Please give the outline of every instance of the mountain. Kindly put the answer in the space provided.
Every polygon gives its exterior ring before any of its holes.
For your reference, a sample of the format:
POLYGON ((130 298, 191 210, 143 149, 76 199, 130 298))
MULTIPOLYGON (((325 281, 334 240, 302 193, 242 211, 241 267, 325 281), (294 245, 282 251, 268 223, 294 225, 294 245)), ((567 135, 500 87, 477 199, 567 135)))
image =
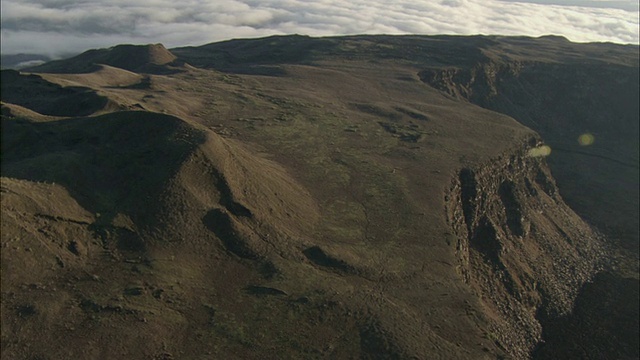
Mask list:
POLYGON ((145 72, 157 72, 166 69, 162 66, 169 64, 177 58, 161 44, 153 44, 151 45, 118 45, 111 48, 105 49, 90 50, 71 58, 67 59, 53 61, 33 67, 27 68, 31 71, 38 72, 63 73, 84 73, 96 71, 99 65, 109 65, 115 67, 132 71, 145 72))
POLYGON ((321 38, 276 36, 165 50, 162 45, 124 46, 96 50, 22 71, 2 71, 2 359, 62 358, 251 358, 605 359, 638 358, 638 47, 609 44, 576 44, 559 37, 354 36, 321 38))

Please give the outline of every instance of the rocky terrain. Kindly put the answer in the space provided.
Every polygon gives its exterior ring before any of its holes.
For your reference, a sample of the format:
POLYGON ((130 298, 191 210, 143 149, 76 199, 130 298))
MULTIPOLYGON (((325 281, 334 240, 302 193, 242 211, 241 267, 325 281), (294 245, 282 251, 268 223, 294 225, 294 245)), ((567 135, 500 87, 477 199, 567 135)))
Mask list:
POLYGON ((638 47, 608 44, 575 44, 558 37, 537 38, 422 36, 360 36, 329 38, 283 36, 168 49, 160 45, 120 45, 18 71, 3 69, 1 81, 2 117, 2 359, 205 359, 356 358, 375 359, 638 359, 638 47))

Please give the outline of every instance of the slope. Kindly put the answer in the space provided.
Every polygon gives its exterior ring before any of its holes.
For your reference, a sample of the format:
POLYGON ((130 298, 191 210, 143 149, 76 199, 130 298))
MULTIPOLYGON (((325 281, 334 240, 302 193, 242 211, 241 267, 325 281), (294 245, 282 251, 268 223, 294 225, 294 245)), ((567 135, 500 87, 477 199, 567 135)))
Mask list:
POLYGON ((271 274, 277 269, 264 257, 272 250, 256 244, 258 236, 295 235, 300 227, 312 225, 316 218, 314 205, 307 194, 278 166, 266 160, 255 159, 244 151, 209 132, 189 125, 171 116, 141 112, 121 112, 93 118, 82 118, 35 123, 22 119, 3 119, 3 195, 2 200, 3 268, 2 289, 13 289, 3 293, 3 359, 35 356, 60 357, 144 357, 161 355, 169 333, 206 330, 184 328, 183 324, 200 319, 209 302, 191 308, 205 293, 210 297, 233 288, 240 292, 247 284, 221 281, 202 292, 206 277, 215 275, 229 267, 234 277, 260 280, 260 273, 271 274), (136 348, 126 346, 131 335, 138 332, 149 342, 136 348), (235 255, 257 260, 257 273, 253 274, 251 264, 243 264, 235 255), (42 340, 22 350, 22 341, 36 335, 42 340), (152 325, 140 327, 140 318, 152 325), (101 346, 89 345, 101 338, 101 346), (278 226, 273 229, 262 222, 278 226), (117 331, 109 330, 118 323, 117 331), (269 203, 268 220, 265 207, 269 203))
MULTIPOLYGON (((39 74, 49 82, 91 88, 114 103, 141 110, 36 122, 9 114, 3 116, 2 281, 3 358, 170 358, 225 357, 248 358, 528 358, 554 323, 570 316, 583 284, 597 271, 604 252, 600 237, 563 203, 543 158, 531 156, 542 140, 532 131, 508 117, 447 95, 422 81, 425 65, 455 64, 460 55, 470 64, 484 57, 482 48, 501 43, 496 38, 416 37, 358 37, 336 38, 279 37, 172 50, 182 61, 205 68, 182 67, 177 73, 138 75, 106 66, 87 74, 39 74), (123 83, 113 84, 105 75, 116 73, 123 83), (275 57, 261 57, 275 46, 281 50, 275 57), (22 264, 36 264, 41 267, 30 274, 22 264), (219 64, 221 53, 234 56, 219 64)), ((61 68, 85 67, 75 59, 61 68)))
POLYGON ((106 49, 100 49, 90 50, 69 59, 58 60, 25 69, 29 71, 38 72, 65 73, 89 73, 97 70, 99 64, 108 65, 122 69, 144 73, 166 72, 171 70, 166 65, 170 64, 177 58, 161 44, 150 44, 148 45, 119 45, 106 49))
POLYGON ((509 115, 540 133, 554 151, 550 164, 567 202, 592 223, 632 251, 638 246, 638 189, 639 109, 638 95, 639 81, 637 47, 608 44, 572 44, 565 39, 549 37, 542 40, 542 50, 531 46, 540 43, 526 38, 507 38, 484 50, 485 58, 470 66, 462 62, 447 68, 431 68, 421 73, 421 78, 426 82, 452 95, 509 115), (590 141, 579 141, 580 136, 585 134, 590 141))

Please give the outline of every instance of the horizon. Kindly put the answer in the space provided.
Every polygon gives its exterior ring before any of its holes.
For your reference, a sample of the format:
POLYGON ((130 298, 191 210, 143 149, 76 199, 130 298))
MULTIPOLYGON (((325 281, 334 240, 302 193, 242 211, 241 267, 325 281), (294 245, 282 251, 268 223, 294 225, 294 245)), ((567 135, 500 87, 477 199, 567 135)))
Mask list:
POLYGON ((274 37, 290 37, 297 36, 308 37, 314 39, 347 37, 368 36, 376 37, 393 36, 402 37, 406 36, 421 37, 511 37, 515 38, 520 37, 535 39, 547 37, 559 37, 564 39, 573 43, 592 44, 610 44, 622 46, 640 46, 639 44, 621 44, 607 41, 583 42, 572 41, 561 35, 550 34, 538 36, 516 35, 470 34, 472 35, 444 34, 355 34, 334 35, 320 36, 314 36, 299 34, 279 34, 275 35, 271 35, 247 38, 236 38, 217 41, 203 44, 169 47, 162 43, 122 43, 104 47, 85 49, 81 51, 66 54, 56 57, 47 57, 46 55, 29 53, 7 54, 2 54, 3 63, 12 57, 20 58, 25 57, 29 60, 10 61, 8 66, 3 65, 2 69, 12 69, 19 70, 43 64, 51 61, 69 59, 94 50, 110 50, 119 46, 138 46, 161 45, 170 51, 176 49, 191 47, 199 47, 224 42, 266 39, 274 37))
POLYGON ((302 35, 314 37, 361 35, 396 35, 521 36, 538 37, 548 35, 562 36, 573 42, 604 42, 639 45, 638 3, 626 0, 612 1, 580 0, 494 0, 482 2, 478 0, 441 0, 435 3, 399 1, 392 3, 358 1, 347 4, 327 0, 311 3, 295 0, 282 4, 275 0, 258 2, 254 0, 226 0, 222 3, 211 4, 204 0, 189 0, 186 5, 179 6, 164 0, 149 0, 130 5, 122 5, 114 1, 80 0, 76 1, 6 0, 1 3, 1 55, 31 54, 45 55, 52 59, 68 57, 90 49, 106 48, 120 44, 140 44, 161 43, 168 48, 195 46, 230 40, 260 38, 277 35, 302 35))

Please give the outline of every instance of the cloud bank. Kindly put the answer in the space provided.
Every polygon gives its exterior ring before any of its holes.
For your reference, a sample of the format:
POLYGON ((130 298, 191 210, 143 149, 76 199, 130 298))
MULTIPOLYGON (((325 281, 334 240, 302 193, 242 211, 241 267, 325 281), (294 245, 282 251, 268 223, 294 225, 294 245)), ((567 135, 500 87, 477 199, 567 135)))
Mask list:
POLYGON ((55 56, 124 43, 162 43, 169 47, 204 44, 234 38, 245 38, 294 33, 315 36, 358 34, 452 34, 521 35, 538 36, 550 34, 562 35, 577 42, 602 41, 639 44, 639 27, 638 12, 606 7, 599 1, 599 7, 540 4, 542 0, 526 2, 491 0, 352 0, 348 2, 341 0, 185 0, 178 2, 171 0, 141 0, 134 2, 119 0, 2 0, 0 4, 2 28, 0 34, 2 54, 39 53, 55 56))

